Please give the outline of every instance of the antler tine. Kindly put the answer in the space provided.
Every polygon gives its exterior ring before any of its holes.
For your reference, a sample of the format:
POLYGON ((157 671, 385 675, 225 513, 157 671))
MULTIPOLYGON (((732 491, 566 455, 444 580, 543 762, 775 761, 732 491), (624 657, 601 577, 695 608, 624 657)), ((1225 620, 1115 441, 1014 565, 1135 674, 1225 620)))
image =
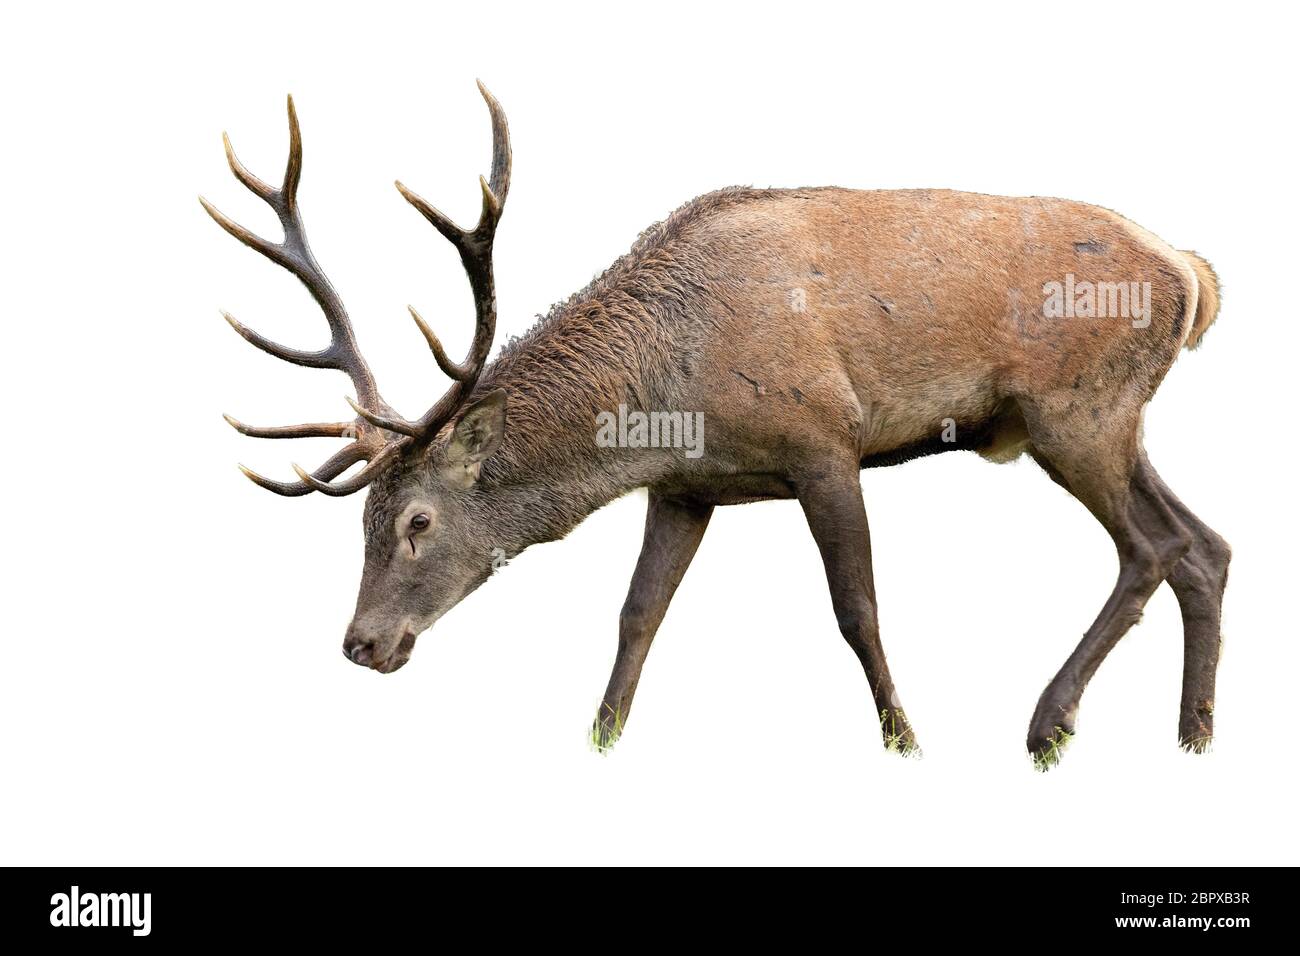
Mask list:
POLYGON ((355 437, 357 429, 356 422, 319 423, 285 426, 259 427, 246 425, 229 415, 223 415, 226 421, 234 428, 242 434, 249 437, 273 439, 315 437, 325 437, 340 438, 355 437))
POLYGON ((237 157, 228 134, 223 131, 222 136, 225 153, 229 165, 236 178, 251 191, 268 203, 273 203, 276 192, 275 188, 267 184, 247 169, 237 157))
POLYGON ((293 467, 303 483, 312 489, 332 497, 340 497, 349 495, 365 487, 384 471, 407 444, 410 439, 402 439, 388 444, 377 454, 355 476, 335 484, 326 478, 320 477, 320 471, 315 475, 310 474, 295 463, 293 467))
POLYGON ((509 191, 512 160, 508 128, 504 112, 496 98, 486 89, 481 80, 476 80, 477 85, 489 108, 493 131, 493 158, 489 184, 485 182, 485 207, 489 191, 494 201, 494 219, 498 221, 509 191))
POLYGON ((283 183, 280 191, 286 204, 292 211, 296 206, 296 192, 301 177, 302 161, 302 149, 300 127, 292 95, 288 94, 286 98, 290 135, 290 146, 283 183))
MULTIPOLYGON (((334 454, 309 477, 315 482, 329 482, 352 465, 366 458, 368 454, 367 449, 358 442, 353 442, 334 454)), ((261 487, 285 497, 296 497, 308 494, 318 489, 315 484, 302 481, 298 482, 283 482, 267 478, 254 472, 241 464, 239 467, 246 477, 261 487)))
POLYGON ((414 438, 419 434, 414 424, 399 417, 385 416, 361 406, 350 397, 345 396, 345 400, 350 405, 360 418, 379 428, 414 438))
POLYGON ((309 352, 281 345, 245 326, 228 313, 222 312, 223 316, 236 332, 252 345, 276 357, 296 365, 314 368, 332 368, 329 351, 309 352))
POLYGON ((430 204, 420 196, 407 188, 399 179, 394 184, 403 197, 417 209, 438 231, 445 238, 460 250, 464 244, 466 233, 449 218, 430 204))
POLYGON ((427 343, 440 369, 449 377, 460 382, 469 376, 469 370, 448 358, 438 338, 413 306, 408 305, 408 309, 427 343))
MULTIPOLYGON (((204 209, 224 230, 244 244, 255 250, 285 268, 291 267, 282 247, 258 236, 232 220, 200 196, 199 201, 204 209)), ((256 192, 255 188, 249 187, 256 192)))

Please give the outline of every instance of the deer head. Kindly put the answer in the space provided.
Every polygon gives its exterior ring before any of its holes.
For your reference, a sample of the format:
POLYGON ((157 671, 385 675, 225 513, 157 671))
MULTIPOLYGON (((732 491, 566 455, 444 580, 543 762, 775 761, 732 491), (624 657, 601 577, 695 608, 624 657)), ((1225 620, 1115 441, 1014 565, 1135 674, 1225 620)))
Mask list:
POLYGON ((244 435, 261 438, 336 437, 352 440, 311 473, 295 464, 296 482, 272 480, 239 466, 252 482, 279 495, 294 497, 316 492, 339 497, 370 487, 364 513, 365 561, 356 610, 344 643, 344 653, 354 662, 388 674, 407 662, 417 636, 491 574, 491 543, 478 518, 486 509, 473 495, 481 464, 497 450, 505 428, 505 393, 499 390, 469 400, 489 355, 495 329, 496 309, 492 265, 493 241, 509 188, 511 157, 506 119, 499 103, 479 84, 491 116, 494 145, 490 180, 481 179, 482 211, 476 227, 465 231, 398 181, 397 189, 458 251, 470 282, 476 307, 476 329, 467 358, 459 364, 448 357, 435 334, 412 307, 411 314, 441 370, 454 381, 449 390, 418 419, 404 419, 384 402, 356 342, 354 330, 341 301, 308 246, 296 195, 302 167, 301 137, 292 98, 288 100, 290 150, 282 185, 271 187, 247 170, 235 155, 228 137, 223 137, 227 159, 236 178, 274 210, 284 230, 284 240, 277 244, 255 235, 200 198, 203 207, 226 232, 300 278, 323 311, 331 333, 329 346, 319 351, 302 351, 270 341, 226 314, 225 318, 242 337, 263 351, 297 365, 346 372, 357 396, 347 399, 357 417, 354 421, 253 428, 226 415, 227 422, 244 435), (353 476, 340 478, 350 467, 365 462, 353 476))

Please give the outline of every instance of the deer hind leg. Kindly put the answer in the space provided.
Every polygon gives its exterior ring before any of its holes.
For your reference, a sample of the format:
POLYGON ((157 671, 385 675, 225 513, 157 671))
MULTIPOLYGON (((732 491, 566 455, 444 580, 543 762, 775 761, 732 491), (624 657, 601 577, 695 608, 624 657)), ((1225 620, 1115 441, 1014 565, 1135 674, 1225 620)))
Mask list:
POLYGON ((695 555, 712 513, 712 507, 692 505, 665 498, 652 491, 649 497, 643 545, 620 617, 618 651, 609 683, 592 728, 592 744, 600 750, 608 749, 617 741, 627 718, 649 648, 676 589, 695 555))
POLYGON ((1189 551, 1194 537, 1166 500, 1166 493, 1138 441, 1138 413, 1099 426, 1098 421, 1053 423, 1028 415, 1036 460, 1090 510, 1111 535, 1119 557, 1119 576, 1109 599, 1072 654, 1041 695, 1030 724, 1026 745, 1041 770, 1054 765, 1066 740, 1073 733, 1077 709, 1085 687, 1107 655, 1141 615, 1146 602, 1189 551))
POLYGON ((1228 543, 1201 521, 1157 478, 1166 502, 1192 534, 1192 544, 1186 555, 1176 564, 1168 579, 1180 605, 1184 629, 1184 661, 1179 723, 1179 744, 1191 752, 1204 752, 1212 741, 1215 684, 1221 645, 1221 608, 1231 554, 1228 543))
POLYGON ((860 661, 869 682, 885 747, 905 754, 919 754, 916 737, 903 710, 889 672, 879 634, 868 525, 863 503, 856 461, 849 470, 834 469, 796 481, 795 490, 823 559, 839 630, 860 661))

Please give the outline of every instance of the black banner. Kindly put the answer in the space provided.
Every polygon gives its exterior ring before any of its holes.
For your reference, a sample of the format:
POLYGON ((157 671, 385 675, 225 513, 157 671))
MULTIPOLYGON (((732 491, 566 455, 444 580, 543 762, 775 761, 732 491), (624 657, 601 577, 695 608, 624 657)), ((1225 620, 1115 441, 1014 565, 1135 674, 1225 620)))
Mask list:
POLYGON ((394 944, 414 938, 436 946, 465 933, 487 933, 490 942, 515 932, 541 932, 537 945, 563 943, 550 932, 569 924, 620 929, 638 938, 699 933, 737 941, 755 932, 796 932, 807 941, 886 923, 918 939, 1077 940, 1104 938, 1183 945, 1198 939, 1215 946, 1237 946, 1258 933, 1276 934, 1289 928, 1284 911, 1293 872, 1275 869, 953 869, 829 870, 812 878, 769 874, 751 882, 750 874, 679 874, 666 881, 654 874, 621 874, 606 870, 546 876, 408 869, 53 869, 7 869, 0 913, 5 938, 44 944, 82 944, 95 949, 189 943, 394 944))

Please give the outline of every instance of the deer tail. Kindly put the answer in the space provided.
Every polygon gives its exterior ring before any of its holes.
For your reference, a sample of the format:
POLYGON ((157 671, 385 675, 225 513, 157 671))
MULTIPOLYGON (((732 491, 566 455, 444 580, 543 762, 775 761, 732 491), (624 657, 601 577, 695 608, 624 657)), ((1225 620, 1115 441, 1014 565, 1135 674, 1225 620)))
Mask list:
POLYGON ((1192 329, 1185 342, 1185 348, 1194 349, 1199 345, 1206 331, 1217 317, 1220 305, 1220 288, 1217 275, 1209 262, 1195 252, 1183 250, 1182 255, 1186 257, 1196 274, 1198 291, 1192 329))

